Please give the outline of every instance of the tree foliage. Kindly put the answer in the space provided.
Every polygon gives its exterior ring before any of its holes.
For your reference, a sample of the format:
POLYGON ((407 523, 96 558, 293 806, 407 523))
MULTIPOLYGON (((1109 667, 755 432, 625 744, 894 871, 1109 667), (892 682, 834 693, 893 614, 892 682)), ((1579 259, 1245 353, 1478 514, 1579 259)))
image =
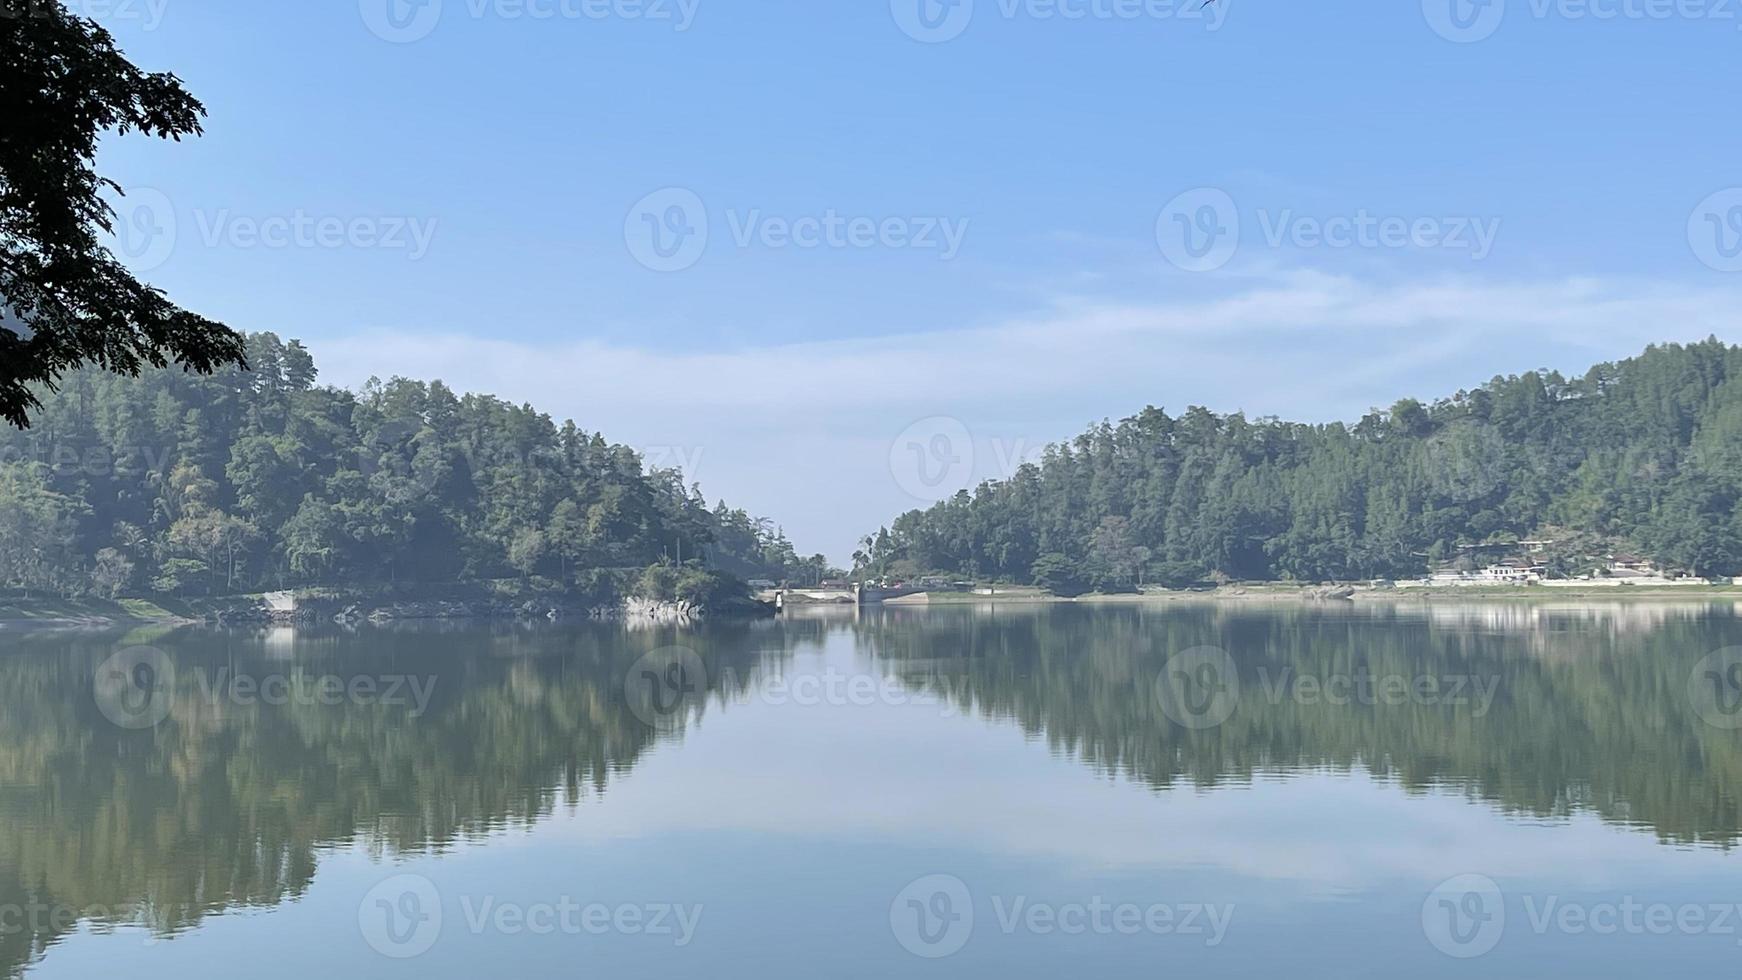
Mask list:
POLYGON ((1742 350, 1712 339, 1691 345, 1664 345, 1571 379, 1546 370, 1504 377, 1427 405, 1409 398, 1353 424, 1307 425, 1192 408, 1176 418, 1153 406, 1115 425, 1103 422, 1069 442, 1049 447, 1041 462, 922 511, 910 512, 864 540, 857 560, 874 574, 897 566, 1022 582, 1063 581, 1073 588, 1129 585, 1131 580, 1188 583, 1208 578, 1330 580, 1419 574, 1463 545, 1525 538, 1550 526, 1595 541, 1624 540, 1665 564, 1704 575, 1735 576, 1742 565, 1742 350))
POLYGON ((144 365, 164 366, 171 362, 201 373, 241 360, 244 340, 227 327, 175 306, 161 291, 139 282, 102 243, 100 236, 114 232, 115 213, 101 193, 124 189, 93 170, 98 139, 103 133, 137 131, 168 140, 199 134, 204 109, 172 74, 144 72, 125 59, 105 29, 46 0, 0 0, 0 213, 0 417, 22 428, 40 403, 34 386, 53 386, 64 373, 86 363, 133 375, 144 365))
POLYGON ((0 432, 0 588, 116 595, 131 591, 225 594, 312 585, 406 584, 515 579, 592 593, 606 578, 629 586, 652 565, 667 565, 689 595, 722 588, 701 566, 740 576, 803 580, 827 571, 821 556, 801 560, 777 528, 721 503, 711 509, 677 471, 647 468, 638 452, 541 413, 488 396, 456 394, 441 382, 371 381, 360 394, 317 385, 314 361, 302 344, 259 333, 247 339, 251 370, 225 366, 209 377, 158 369, 134 378, 88 369, 73 373, 44 402, 33 430, 0 432))

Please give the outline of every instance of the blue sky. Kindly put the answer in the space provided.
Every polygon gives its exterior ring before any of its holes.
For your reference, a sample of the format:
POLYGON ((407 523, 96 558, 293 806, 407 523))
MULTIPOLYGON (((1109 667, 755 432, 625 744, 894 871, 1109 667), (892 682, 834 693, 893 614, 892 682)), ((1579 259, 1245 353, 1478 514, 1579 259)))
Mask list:
POLYGON ((350 0, 316 4, 159 0, 79 0, 141 65, 176 71, 211 110, 205 138, 177 145, 111 138, 101 165, 132 190, 122 254, 181 303, 239 327, 304 338, 333 384, 403 373, 523 400, 687 467, 707 491, 782 522, 800 548, 845 558, 858 535, 961 484, 1002 475, 1047 442, 1152 404, 1324 420, 1542 365, 1574 370, 1662 341, 1734 336, 1742 270, 1742 133, 1734 126, 1742 3, 1724 0, 1409 0, 1371 5, 1219 0, 1206 11, 1161 0, 875 0, 860 3, 598 0, 350 0))

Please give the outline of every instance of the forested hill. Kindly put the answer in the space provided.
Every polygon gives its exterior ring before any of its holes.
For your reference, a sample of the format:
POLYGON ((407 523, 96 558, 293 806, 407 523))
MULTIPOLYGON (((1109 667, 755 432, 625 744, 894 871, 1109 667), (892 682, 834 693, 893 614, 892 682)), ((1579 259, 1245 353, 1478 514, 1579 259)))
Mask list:
POLYGON ((316 362, 302 344, 259 333, 248 339, 250 370, 226 369, 208 377, 169 369, 130 378, 92 369, 69 375, 56 393, 45 392, 31 430, 0 430, 0 587, 70 594, 228 594, 309 585, 447 583, 509 578, 603 594, 649 576, 668 590, 685 575, 711 581, 698 565, 740 576, 814 580, 827 572, 823 558, 800 559, 778 530, 722 503, 711 510, 676 470, 648 469, 637 451, 490 396, 456 394, 440 382, 374 381, 359 394, 317 384, 316 362))
POLYGON ((922 511, 910 512, 862 542, 859 565, 873 572, 904 576, 934 571, 1085 588, 1208 578, 1330 580, 1418 574, 1464 545, 1547 535, 1596 547, 1634 548, 1669 565, 1712 576, 1742 573, 1742 349, 1713 340, 1649 348, 1636 358, 1597 366, 1575 380, 1547 370, 1508 376, 1430 404, 1407 399, 1352 424, 1307 425, 1190 408, 1177 418, 1153 406, 1115 425, 1102 422, 1068 443, 1049 447, 1042 462, 922 511))

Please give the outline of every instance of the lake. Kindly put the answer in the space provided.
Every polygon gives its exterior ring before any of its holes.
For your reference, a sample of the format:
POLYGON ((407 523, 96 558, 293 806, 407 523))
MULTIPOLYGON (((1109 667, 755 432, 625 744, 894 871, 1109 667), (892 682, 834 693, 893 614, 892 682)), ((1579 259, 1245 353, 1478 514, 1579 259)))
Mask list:
POLYGON ((799 610, 777 621, 638 631, 598 625, 0 634, 0 966, 36 978, 582 977, 1053 977, 1061 975, 1610 977, 1733 971, 1742 948, 1742 610, 1693 600, 1674 603, 1431 603, 1020 605, 799 610))

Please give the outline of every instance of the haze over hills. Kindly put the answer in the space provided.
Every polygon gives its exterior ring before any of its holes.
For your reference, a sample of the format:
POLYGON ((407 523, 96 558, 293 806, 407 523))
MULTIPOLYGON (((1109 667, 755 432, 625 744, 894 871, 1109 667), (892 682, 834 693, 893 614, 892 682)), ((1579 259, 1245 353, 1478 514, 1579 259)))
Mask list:
POLYGON ((1653 346, 1634 358, 1597 365, 1577 379, 1546 370, 1502 377, 1428 404, 1407 398, 1350 424, 1307 425, 1192 408, 1176 418, 1153 406, 1117 424, 1101 423, 1002 481, 992 481, 924 510, 908 512, 863 541, 855 561, 872 573, 904 577, 935 571, 1048 585, 1063 590, 1126 588, 1143 581, 1186 583, 1212 578, 1326 580, 1417 575, 1467 545, 1545 535, 1559 540, 1569 567, 1586 552, 1633 547, 1667 565, 1714 577, 1742 573, 1742 350, 1712 338, 1696 344, 1653 346))

